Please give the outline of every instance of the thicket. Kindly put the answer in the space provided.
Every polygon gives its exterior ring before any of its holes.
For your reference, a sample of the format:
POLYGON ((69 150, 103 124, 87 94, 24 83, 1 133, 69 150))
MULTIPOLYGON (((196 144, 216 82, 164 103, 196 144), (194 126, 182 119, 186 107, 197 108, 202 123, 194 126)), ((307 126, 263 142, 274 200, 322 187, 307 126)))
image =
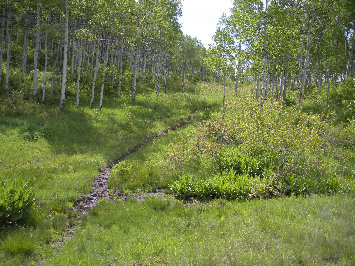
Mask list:
POLYGON ((241 98, 228 102, 226 108, 227 112, 225 118, 215 117, 201 124, 197 130, 196 137, 191 141, 185 141, 170 153, 171 163, 185 170, 178 180, 171 184, 171 189, 178 197, 186 199, 196 198, 202 200, 214 198, 240 199, 265 198, 279 196, 321 194, 330 194, 353 190, 353 173, 352 173, 354 133, 353 110, 351 106, 354 82, 348 81, 338 85, 339 89, 334 88, 330 97, 332 102, 327 111, 323 108, 316 108, 317 112, 304 112, 306 105, 290 105, 285 110, 279 102, 267 103, 261 108, 259 102, 245 98, 241 98), (192 162, 202 165, 204 159, 209 169, 209 175, 201 175, 197 167, 191 167, 192 162))

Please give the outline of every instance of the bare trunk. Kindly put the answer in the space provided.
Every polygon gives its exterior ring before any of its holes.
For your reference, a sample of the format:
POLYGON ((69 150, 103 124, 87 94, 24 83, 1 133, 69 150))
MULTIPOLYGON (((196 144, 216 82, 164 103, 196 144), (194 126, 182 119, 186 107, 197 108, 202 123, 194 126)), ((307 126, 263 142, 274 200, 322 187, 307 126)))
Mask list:
MULTIPOLYGON (((27 61, 28 41, 28 37, 27 24, 25 24, 24 35, 24 39, 23 54, 22 71, 22 81, 24 81, 24 76, 26 72, 27 65, 27 61)), ((2 36, 1 39, 3 38, 2 36)))
POLYGON ((75 54, 76 52, 76 45, 75 38, 73 38, 72 43, 72 57, 71 66, 70 79, 72 79, 74 71, 75 54))
POLYGON ((76 107, 80 106, 79 105, 80 95, 80 82, 81 72, 81 68, 83 53, 83 44, 82 42, 81 45, 79 45, 80 52, 79 57, 78 68, 77 85, 76 103, 76 107))
POLYGON ((314 11, 312 17, 308 32, 307 40, 306 53, 305 63, 303 68, 303 72, 301 82, 300 94, 299 99, 299 103, 302 103, 304 95, 305 84, 306 80, 307 71, 309 62, 309 50, 310 42, 312 27, 314 19, 314 11))
POLYGON ((43 81, 42 98, 42 103, 44 103, 46 95, 46 77, 47 71, 48 57, 47 50, 48 52, 47 45, 47 34, 46 32, 45 39, 45 61, 43 81))
POLYGON ((37 26, 35 43, 34 58, 34 65, 33 84, 33 91, 32 95, 35 96, 37 95, 38 81, 37 71, 38 63, 38 59, 40 40, 40 32, 39 28, 40 22, 40 2, 41 1, 37 0, 37 12, 36 17, 37 15, 36 28, 37 26))
POLYGON ((135 101, 136 94, 136 90, 138 74, 138 70, 139 54, 139 49, 137 46, 136 51, 136 52, 134 60, 134 66, 132 88, 132 100, 135 101))
POLYGON ((260 88, 259 89, 260 85, 260 68, 258 68, 257 82, 256 93, 255 91, 256 95, 256 99, 258 102, 259 98, 259 94, 260 88))
POLYGON ((5 81, 5 92, 7 93, 9 90, 9 79, 10 71, 11 53, 11 33, 9 28, 10 18, 8 15, 7 28, 6 27, 7 40, 8 44, 7 45, 7 65, 5 81))
POLYGON ((57 65, 58 59, 58 53, 57 48, 54 48, 55 58, 53 65, 52 74, 51 90, 51 94, 53 94, 55 82, 55 78, 57 65))
POLYGON ((65 96, 67 77, 67 71, 68 43, 69 21, 69 13, 68 0, 66 0, 65 3, 66 16, 65 17, 65 33, 64 44, 63 63, 63 67, 62 86, 61 93, 60 110, 63 111, 64 111, 65 101, 65 96))
POLYGON ((186 68, 186 60, 185 58, 184 65, 182 75, 182 93, 184 93, 185 89, 185 82, 186 68))
POLYGON ((327 76, 327 96, 326 109, 326 113, 328 113, 329 104, 329 100, 330 86, 330 73, 328 69, 327 76))
POLYGON ((103 70, 103 78, 101 88, 100 94, 100 98, 99 111, 101 111, 103 102, 103 98, 105 82, 106 72, 106 68, 108 60, 109 50, 109 45, 108 43, 106 53, 104 61, 103 70))
POLYGON ((119 79, 118 88, 117 97, 120 97, 121 95, 122 78, 123 64, 123 51, 124 45, 123 38, 121 38, 120 44, 119 61, 119 79))
POLYGON ((5 22, 2 18, 1 20, 0 29, 0 43, 1 41, 0 48, 0 89, 1 87, 1 78, 2 68, 3 56, 4 42, 4 38, 5 22))
POLYGON ((165 57, 164 66, 164 93, 168 92, 167 91, 167 76, 168 68, 167 61, 167 57, 165 57))
POLYGON ((226 117, 225 116, 225 106, 226 90, 226 75, 224 75, 224 86, 223 101, 223 105, 222 109, 223 107, 222 113, 223 111, 222 115, 222 118, 226 117))
POLYGON ((95 89, 97 77, 99 67, 100 63, 99 60, 100 62, 99 54, 100 56, 100 43, 98 42, 97 46, 96 57, 96 61, 94 74, 93 81, 91 97, 90 104, 90 108, 91 106, 92 108, 95 97, 95 89))

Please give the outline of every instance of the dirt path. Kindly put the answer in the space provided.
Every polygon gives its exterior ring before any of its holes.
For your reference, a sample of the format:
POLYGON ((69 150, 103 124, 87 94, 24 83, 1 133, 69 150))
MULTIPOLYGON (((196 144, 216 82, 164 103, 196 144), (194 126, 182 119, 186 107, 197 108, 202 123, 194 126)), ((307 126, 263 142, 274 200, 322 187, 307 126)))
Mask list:
MULTIPOLYGON (((122 199, 124 200, 128 197, 133 197, 137 199, 137 201, 142 201, 146 198, 150 196, 156 196, 165 195, 160 191, 150 193, 146 193, 130 195, 115 191, 114 196, 109 194, 108 185, 108 179, 110 178, 110 174, 111 170, 115 165, 124 160, 130 155, 135 153, 147 144, 160 137, 168 133, 176 130, 190 122, 194 115, 192 112, 187 118, 181 120, 169 128, 161 131, 159 133, 147 138, 143 141, 132 148, 128 151, 122 154, 115 160, 110 163, 102 170, 100 172, 97 178, 95 178, 92 188, 92 192, 90 194, 82 196, 75 201, 73 209, 75 211, 77 211, 83 214, 87 214, 89 210, 96 206, 102 198, 104 200, 122 199)), ((53 243, 53 246, 59 246, 70 240, 75 233, 77 228, 81 224, 81 220, 79 218, 78 223, 67 230, 64 236, 60 241, 53 243)))

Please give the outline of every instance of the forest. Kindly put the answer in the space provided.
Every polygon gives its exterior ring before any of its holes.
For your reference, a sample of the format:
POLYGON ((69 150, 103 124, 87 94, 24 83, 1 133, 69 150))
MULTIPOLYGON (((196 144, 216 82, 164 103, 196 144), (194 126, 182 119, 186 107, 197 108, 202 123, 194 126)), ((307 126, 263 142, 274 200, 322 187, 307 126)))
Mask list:
POLYGON ((353 220, 355 157, 355 3, 351 0, 234 0, 230 13, 223 15, 216 26, 213 43, 206 47, 197 38, 184 34, 180 22, 183 10, 183 0, 0 0, 0 265, 151 265, 267 265, 290 264, 353 265, 355 228, 353 220))

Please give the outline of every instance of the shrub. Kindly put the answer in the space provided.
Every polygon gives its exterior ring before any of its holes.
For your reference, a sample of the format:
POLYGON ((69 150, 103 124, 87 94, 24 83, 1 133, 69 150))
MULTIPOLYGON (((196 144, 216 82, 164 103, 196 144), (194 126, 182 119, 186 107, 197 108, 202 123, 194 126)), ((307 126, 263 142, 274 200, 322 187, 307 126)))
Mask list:
POLYGON ((21 182, 17 180, 6 179, 1 182, 0 193, 0 224, 5 225, 5 224, 14 223, 24 218, 30 212, 30 208, 34 201, 34 194, 31 188, 29 188, 27 183, 21 182))
POLYGON ((217 198, 231 199, 239 199, 239 200, 255 198, 268 198, 278 194, 278 185, 275 179, 253 177, 247 174, 242 175, 238 175, 233 171, 226 172, 223 172, 205 180, 195 178, 188 174, 181 176, 180 180, 176 181, 171 185, 171 189, 178 197, 186 199, 195 198, 202 200, 217 198))
POLYGON ((269 169, 273 163, 273 157, 270 152, 259 152, 248 150, 242 146, 233 147, 219 153, 216 159, 218 167, 220 171, 228 171, 232 170, 238 175, 242 175, 247 174, 253 177, 257 176, 264 177, 265 171, 269 169))

